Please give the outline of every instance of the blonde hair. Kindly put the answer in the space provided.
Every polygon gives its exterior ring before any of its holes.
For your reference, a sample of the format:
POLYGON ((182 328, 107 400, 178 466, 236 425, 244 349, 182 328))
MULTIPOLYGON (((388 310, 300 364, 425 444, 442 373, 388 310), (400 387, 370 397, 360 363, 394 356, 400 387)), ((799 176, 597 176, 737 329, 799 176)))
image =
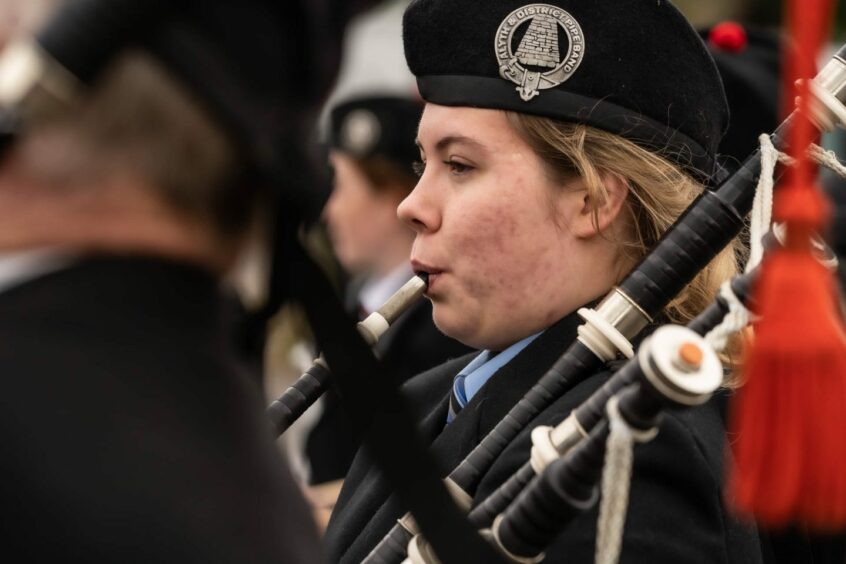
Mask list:
MULTIPOLYGON (((609 197, 602 178, 603 172, 618 175, 627 181, 630 191, 623 211, 628 215, 630 229, 618 240, 622 277, 647 253, 688 206, 704 189, 703 185, 664 158, 616 135, 584 125, 568 123, 530 115, 508 112, 508 118, 518 133, 534 150, 546 165, 548 174, 562 182, 577 176, 581 178, 590 198, 599 206, 609 197)), ((736 240, 712 260, 668 305, 663 312, 670 321, 684 325, 713 301, 722 283, 737 273, 737 261, 742 252, 736 240)))

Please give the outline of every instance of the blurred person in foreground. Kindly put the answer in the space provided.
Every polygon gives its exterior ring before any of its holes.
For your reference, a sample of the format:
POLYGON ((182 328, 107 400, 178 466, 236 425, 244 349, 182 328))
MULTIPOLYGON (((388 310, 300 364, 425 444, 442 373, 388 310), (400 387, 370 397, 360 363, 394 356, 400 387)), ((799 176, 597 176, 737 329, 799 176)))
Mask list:
MULTIPOLYGON (((397 218, 397 206, 411 191, 418 180, 412 168, 419 152, 414 141, 423 106, 422 102, 394 96, 372 95, 351 99, 336 106, 330 114, 330 161, 335 172, 334 188, 323 213, 334 250, 341 264, 352 279, 344 292, 347 309, 362 319, 383 305, 389 297, 414 275, 408 260, 415 233, 397 218)), ((442 334, 432 322, 430 301, 421 299, 393 325, 376 346, 377 353, 400 383, 414 375, 470 351, 468 347, 442 334)), ((310 470, 309 481, 311 485, 322 485, 317 498, 328 510, 333 503, 360 443, 353 432, 337 394, 331 389, 322 400, 322 414, 313 428, 309 430, 305 448, 310 470)))
MULTIPOLYGON (((0 412, 0 503, 4 509, 2 536, 4 552, 26 562, 53 559, 93 562, 321 562, 321 552, 307 507, 272 444, 259 389, 235 362, 219 281, 239 254, 262 194, 247 174, 243 154, 247 151, 179 75, 140 48, 120 52, 72 110, 23 130, 0 164, 0 372, 4 381, 0 412)), ((236 60, 243 54, 225 43, 215 45, 236 60)), ((226 28, 234 35, 247 31, 236 22, 226 28)))

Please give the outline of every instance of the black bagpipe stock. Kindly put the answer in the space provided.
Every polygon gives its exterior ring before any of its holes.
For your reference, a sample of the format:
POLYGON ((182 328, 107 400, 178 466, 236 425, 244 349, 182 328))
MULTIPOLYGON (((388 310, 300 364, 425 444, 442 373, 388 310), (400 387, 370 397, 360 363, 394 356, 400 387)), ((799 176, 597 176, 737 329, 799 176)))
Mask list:
MULTIPOLYGON (((706 191, 692 203, 635 269, 598 306, 597 313, 614 326, 628 339, 632 339, 724 248, 739 234, 753 203, 755 188, 761 169, 761 150, 757 150, 743 162, 740 168, 715 189, 706 191)), ((556 400, 563 392, 600 368, 604 362, 580 337, 505 417, 448 476, 447 480, 453 488, 472 498, 481 478, 510 442, 539 414, 556 400)), ((407 515, 389 532, 364 561, 368 564, 399 564, 406 555, 393 549, 407 545, 417 531, 407 515)), ((846 47, 844 45, 815 78, 815 82, 837 105, 846 102, 846 47)), ((789 116, 771 136, 773 145, 781 151, 787 148, 786 135, 796 117, 795 113, 789 116)), ((813 120, 821 130, 828 124, 813 120)))
MULTIPOLYGON (((321 355, 303 375, 266 409, 266 413, 269 418, 276 437, 280 435, 316 401, 331 386, 331 370, 321 355)), ((370 346, 374 346, 387 329, 406 311, 421 299, 428 283, 424 274, 412 278, 390 297, 380 309, 371 314, 363 321, 358 323, 358 331, 370 346)))
MULTIPOLYGON (((565 455, 554 460, 520 494, 515 501, 494 521, 493 534, 495 541, 508 557, 519 563, 537 559, 572 519, 591 508, 598 499, 598 486, 603 470, 606 444, 610 431, 609 419, 603 417, 593 426, 588 435, 565 455)), ((688 329, 675 326, 664 326, 651 335, 639 350, 630 372, 631 381, 614 395, 620 416, 631 429, 644 433, 656 432, 663 411, 668 408, 688 408, 704 403, 719 386, 722 380, 722 368, 718 357, 703 339, 695 340, 696 334, 688 329), (700 366, 679 368, 670 357, 679 354, 673 348, 684 344, 693 344, 703 352, 704 361, 700 366)))
MULTIPOLYGON (((605 420, 606 406, 609 399, 640 378, 641 372, 637 357, 629 360, 621 367, 598 389, 569 415, 567 419, 552 431, 551 441, 560 455, 564 455, 575 447, 592 432, 594 428, 605 420)), ((497 516, 505 510, 537 475, 530 461, 528 461, 493 493, 471 510, 469 517, 472 524, 479 529, 489 528, 497 516)), ((686 327, 698 335, 703 337, 721 323, 729 311, 729 305, 723 296, 719 296, 695 318, 688 323, 686 327)), ((748 273, 736 276, 731 282, 732 290, 741 302, 746 304, 749 296, 749 290, 760 270, 756 268, 748 273)))

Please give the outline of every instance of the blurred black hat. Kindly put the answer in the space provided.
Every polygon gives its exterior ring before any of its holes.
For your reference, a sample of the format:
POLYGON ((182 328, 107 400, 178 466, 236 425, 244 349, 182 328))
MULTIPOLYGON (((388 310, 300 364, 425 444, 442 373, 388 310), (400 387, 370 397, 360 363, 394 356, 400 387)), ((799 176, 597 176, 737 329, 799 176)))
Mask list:
POLYGON ((330 143, 333 148, 357 158, 381 157, 394 164, 397 168, 410 174, 412 163, 419 159, 419 150, 415 143, 418 126, 423 108, 423 102, 407 98, 384 96, 368 96, 349 100, 334 107, 330 116, 330 143))
MULTIPOLYGON (((34 83, 11 92, 22 100, 2 99, 4 107, 30 105, 22 98, 34 91, 52 91, 59 78, 71 77, 83 84, 93 84, 110 61, 126 49, 140 48, 154 55, 188 86, 242 149, 245 163, 273 184, 285 183, 293 207, 304 213, 317 213, 329 191, 307 171, 304 138, 311 134, 314 118, 336 75, 345 25, 356 11, 375 2, 368 0, 288 0, 242 0, 238 2, 210 2, 203 0, 67 0, 36 38, 37 48, 29 50, 23 59, 35 70, 25 76, 34 83)), ((9 138, 18 122, 4 114, 2 121, 9 138)))
POLYGON ((531 3, 524 0, 491 0, 482 6, 469 0, 413 0, 404 17, 405 54, 424 100, 438 104, 502 109, 584 123, 622 136, 662 155, 703 178, 714 173, 716 149, 728 122, 725 97, 716 67, 701 39, 677 9, 669 1, 619 0, 555 0, 548 3, 531 3))
POLYGON ((730 110, 729 128, 719 147, 719 152, 726 157, 730 166, 739 164, 757 148, 759 134, 770 133, 779 125, 779 96, 781 88, 780 76, 781 64, 780 41, 777 34, 766 30, 742 25, 734 22, 724 22, 700 32, 715 60, 723 81, 730 110))

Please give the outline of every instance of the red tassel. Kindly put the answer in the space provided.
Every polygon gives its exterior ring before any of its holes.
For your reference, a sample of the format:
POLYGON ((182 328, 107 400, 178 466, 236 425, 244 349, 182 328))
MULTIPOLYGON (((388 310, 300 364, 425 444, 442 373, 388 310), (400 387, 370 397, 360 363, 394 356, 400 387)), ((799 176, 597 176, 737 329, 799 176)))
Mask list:
POLYGON ((835 309, 835 287, 830 272, 804 249, 784 249, 765 260, 756 296, 762 320, 756 328, 755 338, 745 360, 746 383, 738 393, 732 411, 733 450, 735 466, 729 481, 731 502, 740 512, 753 516, 764 526, 777 528, 798 522, 816 530, 829 531, 846 526, 846 360, 846 338, 835 309))
POLYGON ((813 183, 815 172, 806 154, 815 132, 806 117, 809 97, 808 78, 813 75, 814 60, 831 12, 829 0, 792 0, 787 6, 797 47, 788 63, 790 84, 798 84, 799 115, 791 132, 791 145, 798 164, 787 173, 788 181, 776 194, 774 218, 787 224, 786 247, 765 256, 759 281, 753 295, 761 319, 744 363, 746 383, 734 400, 730 425, 733 434, 734 467, 729 476, 729 501, 742 513, 753 516, 763 527, 778 528, 797 523, 816 531, 829 532, 846 527, 846 336, 837 311, 837 298, 832 274, 811 253, 810 235, 826 224, 826 202, 813 183))

